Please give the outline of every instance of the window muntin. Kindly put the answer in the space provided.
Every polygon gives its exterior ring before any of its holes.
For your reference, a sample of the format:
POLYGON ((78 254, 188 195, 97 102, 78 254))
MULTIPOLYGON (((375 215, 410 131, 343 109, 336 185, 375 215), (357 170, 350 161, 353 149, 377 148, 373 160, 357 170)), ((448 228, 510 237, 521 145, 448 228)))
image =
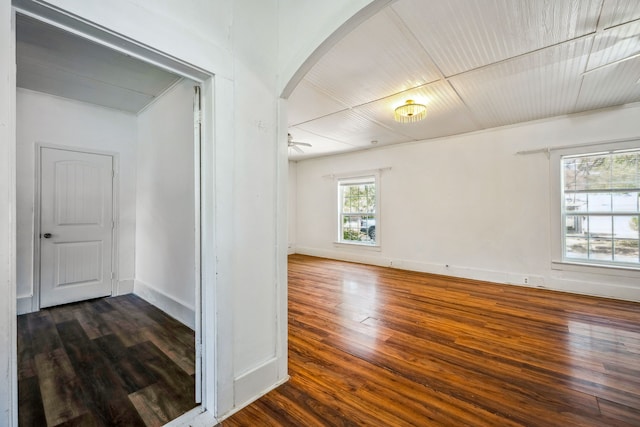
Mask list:
POLYGON ((640 220, 640 149, 561 156, 563 247, 563 260, 598 264, 640 267, 640 232, 638 227, 640 220))
POLYGON ((376 211, 377 199, 376 176, 370 176, 356 179, 343 179, 338 181, 338 204, 339 218, 338 241, 342 243, 351 243, 367 245, 376 245, 377 215, 376 211))

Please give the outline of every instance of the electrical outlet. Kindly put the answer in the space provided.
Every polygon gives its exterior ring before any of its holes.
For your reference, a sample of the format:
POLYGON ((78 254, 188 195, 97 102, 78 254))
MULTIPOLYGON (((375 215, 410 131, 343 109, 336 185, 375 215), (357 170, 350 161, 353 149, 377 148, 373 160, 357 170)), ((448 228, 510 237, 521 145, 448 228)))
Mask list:
POLYGON ((525 276, 523 279, 523 284, 528 285, 529 283, 529 277, 525 276))

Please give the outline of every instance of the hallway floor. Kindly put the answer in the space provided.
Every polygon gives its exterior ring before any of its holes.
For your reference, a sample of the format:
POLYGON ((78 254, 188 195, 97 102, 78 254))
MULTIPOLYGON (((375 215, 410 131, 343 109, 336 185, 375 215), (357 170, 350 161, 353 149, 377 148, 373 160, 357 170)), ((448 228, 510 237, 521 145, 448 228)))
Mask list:
POLYGON ((195 407, 194 361, 195 355, 194 332, 135 295, 130 295, 93 300, 45 309, 18 317, 18 361, 19 425, 43 427, 64 426, 160 426, 195 407))

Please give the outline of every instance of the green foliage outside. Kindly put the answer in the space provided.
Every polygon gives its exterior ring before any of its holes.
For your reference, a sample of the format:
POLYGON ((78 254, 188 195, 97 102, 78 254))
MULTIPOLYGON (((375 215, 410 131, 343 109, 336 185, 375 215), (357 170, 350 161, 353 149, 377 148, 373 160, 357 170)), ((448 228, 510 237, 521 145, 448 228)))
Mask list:
POLYGON ((585 157, 569 158, 564 160, 564 175, 565 191, 623 189, 640 187, 640 153, 631 152, 629 153, 621 153, 596 155, 585 157))
POLYGON ((364 184, 344 186, 342 190, 343 194, 342 200, 343 204, 342 208, 344 213, 370 213, 375 212, 375 186, 372 182, 371 184, 364 184))
POLYGON ((360 231, 352 229, 344 229, 343 232, 343 240, 358 241, 360 241, 364 235, 360 231))

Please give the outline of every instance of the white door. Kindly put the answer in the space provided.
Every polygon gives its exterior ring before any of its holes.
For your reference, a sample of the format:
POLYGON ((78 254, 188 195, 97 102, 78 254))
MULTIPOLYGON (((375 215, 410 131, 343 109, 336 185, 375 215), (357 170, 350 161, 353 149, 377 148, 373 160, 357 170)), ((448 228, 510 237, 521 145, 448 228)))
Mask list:
POLYGON ((46 307, 110 295, 112 291, 113 199, 113 160, 111 156, 48 148, 41 148, 40 236, 40 307, 46 307))

